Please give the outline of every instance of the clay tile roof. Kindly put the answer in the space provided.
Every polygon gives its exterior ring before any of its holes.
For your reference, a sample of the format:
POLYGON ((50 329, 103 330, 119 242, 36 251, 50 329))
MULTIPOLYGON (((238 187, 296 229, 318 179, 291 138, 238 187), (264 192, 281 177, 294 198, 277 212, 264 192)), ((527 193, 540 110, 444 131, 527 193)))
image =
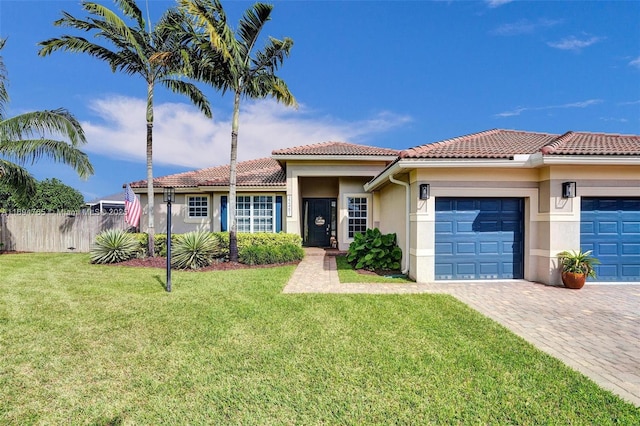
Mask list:
POLYGON ((507 159, 519 154, 532 154, 540 152, 545 155, 640 155, 640 136, 581 132, 568 132, 562 135, 498 129, 494 129, 407 149, 399 154, 401 158, 486 158, 507 159))
POLYGON ((517 154, 529 154, 537 152, 544 146, 554 140, 558 136, 552 134, 496 129, 486 131, 454 138, 434 143, 423 145, 400 152, 400 158, 510 158, 517 154))
POLYGON ((359 156, 397 156, 399 152, 398 150, 367 146, 342 142, 324 142, 315 144, 275 150, 272 153, 272 155, 322 155, 359 156))
MULTIPOLYGON (((286 175, 284 170, 278 161, 270 158, 259 159, 242 162, 237 163, 237 186, 282 186, 286 184, 286 175)), ((183 188, 203 186, 229 186, 229 165, 220 166, 208 168, 155 178, 154 179, 154 187, 163 187, 172 186, 178 188, 183 188)), ((129 184, 133 188, 141 188, 146 187, 146 179, 129 184)))
POLYGON ((541 152, 546 155, 640 155, 640 135, 629 135, 577 132, 570 131, 562 135, 542 148, 541 152))

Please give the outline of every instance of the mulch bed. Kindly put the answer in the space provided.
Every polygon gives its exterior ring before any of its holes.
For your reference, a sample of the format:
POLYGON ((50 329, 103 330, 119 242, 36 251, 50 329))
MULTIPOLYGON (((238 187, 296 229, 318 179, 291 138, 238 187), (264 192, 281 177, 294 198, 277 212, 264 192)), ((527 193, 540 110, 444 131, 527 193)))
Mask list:
MULTIPOLYGON (((186 271, 202 272, 211 271, 218 271, 257 268, 266 268, 289 265, 296 265, 300 262, 293 262, 276 264, 262 265, 248 265, 236 262, 231 262, 226 261, 222 262, 215 262, 208 266, 196 270, 188 269, 186 271)), ((142 267, 159 268, 166 269, 166 258, 157 256, 155 257, 137 258, 111 265, 120 266, 142 267)))

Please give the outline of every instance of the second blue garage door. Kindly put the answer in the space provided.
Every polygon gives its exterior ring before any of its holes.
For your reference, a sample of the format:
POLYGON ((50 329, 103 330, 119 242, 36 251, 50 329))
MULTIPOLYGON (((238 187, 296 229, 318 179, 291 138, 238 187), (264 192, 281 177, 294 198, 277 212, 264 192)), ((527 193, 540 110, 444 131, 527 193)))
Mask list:
POLYGON ((596 267, 597 281, 622 282, 640 282, 640 198, 581 198, 581 250, 593 250, 593 256, 599 259, 602 264, 596 267))
POLYGON ((436 198, 435 250, 435 280, 505 279, 516 279, 523 278, 523 239, 524 235, 523 220, 523 199, 516 198, 436 198))

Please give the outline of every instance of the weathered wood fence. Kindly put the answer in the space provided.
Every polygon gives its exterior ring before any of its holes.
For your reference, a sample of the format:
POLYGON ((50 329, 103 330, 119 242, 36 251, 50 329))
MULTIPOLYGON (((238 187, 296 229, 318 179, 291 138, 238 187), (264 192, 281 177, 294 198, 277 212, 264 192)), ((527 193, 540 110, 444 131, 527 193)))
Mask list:
POLYGON ((92 214, 88 212, 37 213, 26 211, 15 213, 6 213, 0 214, 0 250, 36 252, 88 252, 97 234, 108 229, 127 229, 123 214, 92 214))

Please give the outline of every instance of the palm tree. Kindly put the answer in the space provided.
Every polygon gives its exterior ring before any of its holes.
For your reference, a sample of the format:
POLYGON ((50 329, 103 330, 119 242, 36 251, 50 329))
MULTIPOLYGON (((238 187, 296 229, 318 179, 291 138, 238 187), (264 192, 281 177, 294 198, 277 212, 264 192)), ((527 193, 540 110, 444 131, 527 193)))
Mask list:
POLYGON ((184 95, 208 117, 212 117, 209 102, 203 93, 193 84, 182 79, 189 73, 189 54, 181 40, 171 29, 182 14, 174 9, 167 10, 154 28, 148 27, 141 11, 134 0, 115 0, 125 17, 135 22, 131 27, 115 12, 97 3, 84 1, 80 5, 90 16, 84 20, 76 18, 65 12, 60 20, 54 22, 54 25, 68 27, 87 32, 94 32, 95 39, 104 39, 113 46, 110 48, 78 36, 65 35, 59 38, 53 38, 40 43, 41 49, 39 53, 43 57, 57 50, 65 50, 76 53, 84 53, 107 62, 113 71, 121 71, 129 75, 137 75, 143 78, 147 84, 146 133, 146 148, 147 178, 149 255, 154 257, 154 213, 153 163, 152 156, 153 150, 154 94, 155 84, 159 83, 173 92, 184 95))
POLYGON ((212 74, 198 76, 202 80, 225 92, 229 91, 233 93, 234 99, 232 121, 229 187, 230 261, 237 261, 238 256, 236 230, 236 169, 240 103, 242 98, 262 99, 269 96, 288 106, 297 106, 296 100, 289 90, 285 82, 274 74, 289 54, 294 41, 288 37, 281 40, 269 37, 263 50, 255 50, 262 29, 270 18, 273 6, 261 3, 256 3, 246 11, 235 32, 229 25, 223 8, 219 0, 180 0, 181 8, 194 17, 206 43, 196 43, 201 52, 202 57, 211 57, 210 63, 218 64, 222 59, 221 70, 217 67, 212 74))
MULTIPOLYGON (((35 194, 36 186, 36 181, 26 169, 17 163, 34 162, 43 157, 71 166, 81 177, 85 178, 93 174, 93 168, 86 154, 78 149, 79 145, 86 143, 85 135, 78 121, 66 109, 47 110, 24 113, 13 117, 6 117, 6 108, 9 98, 6 86, 8 79, 3 60, 0 55, 0 184, 4 184, 19 197, 30 197, 35 194)), ((7 39, 0 39, 0 51, 4 46, 7 39)))

